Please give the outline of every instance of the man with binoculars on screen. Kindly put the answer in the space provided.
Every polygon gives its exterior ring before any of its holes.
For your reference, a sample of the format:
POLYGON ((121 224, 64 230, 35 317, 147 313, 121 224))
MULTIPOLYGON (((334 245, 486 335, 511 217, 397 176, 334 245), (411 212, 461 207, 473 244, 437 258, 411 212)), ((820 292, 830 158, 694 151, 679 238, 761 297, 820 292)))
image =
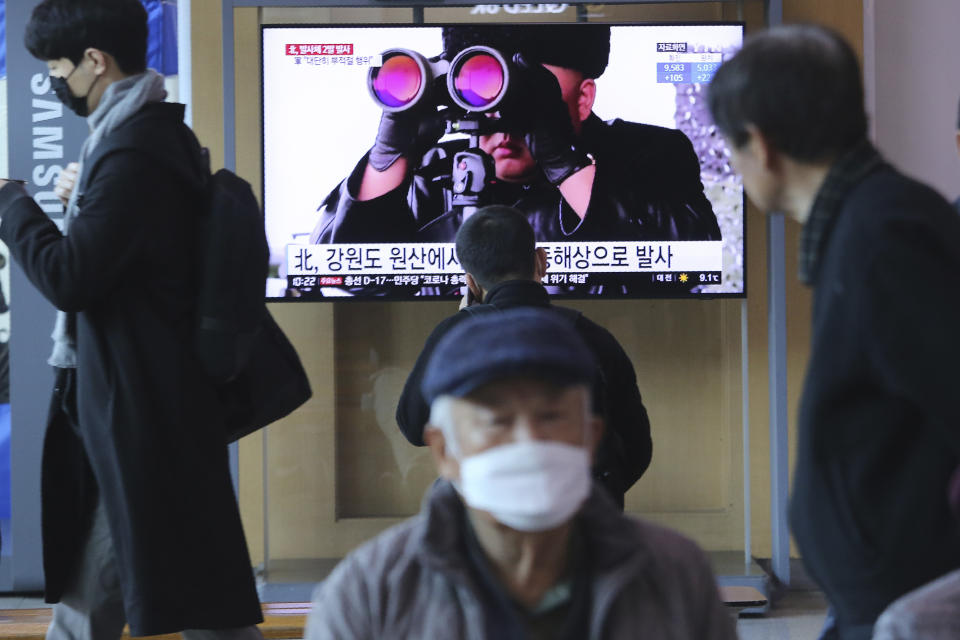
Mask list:
POLYGON ((465 25, 443 28, 443 55, 434 59, 384 57, 379 79, 371 73, 371 92, 384 109, 374 145, 349 176, 324 200, 322 216, 312 235, 313 242, 451 242, 462 220, 479 205, 510 204, 526 214, 539 241, 586 240, 721 240, 718 224, 700 181, 700 166, 690 141, 679 131, 619 120, 604 122, 592 112, 597 89, 595 80, 606 68, 610 50, 610 28, 604 25, 568 24, 564 25, 465 25), (425 68, 424 81, 391 85, 384 79, 388 65, 425 68), (437 142, 444 132, 469 132, 473 145, 461 140, 437 142))

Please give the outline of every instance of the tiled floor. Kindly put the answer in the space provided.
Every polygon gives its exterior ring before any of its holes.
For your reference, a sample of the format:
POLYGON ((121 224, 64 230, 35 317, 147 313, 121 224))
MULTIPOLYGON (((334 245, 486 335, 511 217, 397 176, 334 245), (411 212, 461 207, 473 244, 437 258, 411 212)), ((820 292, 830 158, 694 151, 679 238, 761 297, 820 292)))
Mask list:
POLYGON ((45 604, 42 597, 34 596, 8 595, 2 595, 0 598, 0 610, 7 609, 15 609, 38 608, 49 606, 45 604))
MULTIPOLYGON (((739 618, 737 627, 740 640, 816 640, 822 625, 826 609, 826 605, 822 595, 814 591, 791 591, 786 593, 773 609, 764 616, 739 618)), ((0 596, 0 609, 37 608, 47 606, 40 597, 14 596, 0 596)))
POLYGON ((827 607, 825 599, 819 591, 787 591, 771 610, 766 615, 759 617, 740 617, 737 628, 740 640, 817 640, 822 627, 827 607))

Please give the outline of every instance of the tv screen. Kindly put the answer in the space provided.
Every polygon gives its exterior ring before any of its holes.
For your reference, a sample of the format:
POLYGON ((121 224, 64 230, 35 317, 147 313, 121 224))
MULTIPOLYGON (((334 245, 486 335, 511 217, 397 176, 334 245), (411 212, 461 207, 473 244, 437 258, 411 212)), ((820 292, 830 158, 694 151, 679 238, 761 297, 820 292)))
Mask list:
POLYGON ((262 27, 263 200, 272 267, 266 294, 271 299, 326 300, 363 299, 447 299, 459 295, 465 279, 455 251, 454 236, 460 224, 483 205, 511 205, 527 216, 548 259, 544 283, 554 297, 695 297, 744 295, 744 189, 729 165, 729 152, 710 120, 705 102, 708 83, 719 64, 742 44, 742 24, 603 25, 575 23, 559 25, 331 26, 266 26, 262 27))

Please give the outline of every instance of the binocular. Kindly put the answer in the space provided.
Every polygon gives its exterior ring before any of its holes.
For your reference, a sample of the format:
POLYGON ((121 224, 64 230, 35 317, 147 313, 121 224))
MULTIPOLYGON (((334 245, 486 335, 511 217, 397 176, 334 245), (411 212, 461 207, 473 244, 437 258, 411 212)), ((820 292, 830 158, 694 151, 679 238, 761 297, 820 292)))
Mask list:
POLYGON ((368 74, 368 88, 373 98, 383 110, 395 112, 409 109, 429 98, 436 84, 435 80, 445 75, 447 92, 453 103, 469 113, 483 113, 497 110, 507 96, 510 85, 512 64, 498 50, 485 46, 472 46, 461 51, 449 62, 442 59, 428 59, 416 51, 398 48, 385 50, 381 55, 381 64, 371 68, 368 74))

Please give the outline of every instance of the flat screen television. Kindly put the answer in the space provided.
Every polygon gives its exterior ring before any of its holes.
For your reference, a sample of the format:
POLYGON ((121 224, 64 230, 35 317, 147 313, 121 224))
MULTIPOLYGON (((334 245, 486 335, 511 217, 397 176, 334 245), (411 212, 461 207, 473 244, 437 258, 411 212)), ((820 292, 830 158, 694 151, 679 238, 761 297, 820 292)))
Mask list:
MULTIPOLYGON (((460 294, 464 279, 453 245, 453 234, 464 219, 485 203, 516 205, 536 228, 537 244, 548 252, 548 267, 544 282, 553 297, 688 297, 744 296, 744 196, 740 178, 731 170, 726 144, 715 130, 705 104, 706 89, 718 65, 742 44, 742 24, 632 24, 609 25, 609 58, 596 79, 585 119, 571 106, 571 121, 581 118, 578 139, 594 167, 585 206, 576 209, 537 165, 519 177, 501 169, 500 157, 520 153, 540 115, 526 113, 531 68, 520 69, 525 62, 536 65, 537 43, 553 39, 554 54, 568 57, 563 65, 579 66, 580 30, 596 25, 510 25, 508 35, 489 46, 444 52, 445 36, 477 25, 266 25, 262 27, 263 201, 271 261, 266 297, 276 300, 449 299, 460 294), (375 140, 384 109, 393 113, 413 103, 439 129, 437 143, 407 154, 407 169, 399 185, 373 198, 363 198, 360 189, 368 169, 366 156, 375 140), (496 135, 511 140, 504 152, 489 145, 496 135), (556 54, 557 28, 569 48, 556 54)), ((582 71, 575 85, 597 71, 582 71)))

